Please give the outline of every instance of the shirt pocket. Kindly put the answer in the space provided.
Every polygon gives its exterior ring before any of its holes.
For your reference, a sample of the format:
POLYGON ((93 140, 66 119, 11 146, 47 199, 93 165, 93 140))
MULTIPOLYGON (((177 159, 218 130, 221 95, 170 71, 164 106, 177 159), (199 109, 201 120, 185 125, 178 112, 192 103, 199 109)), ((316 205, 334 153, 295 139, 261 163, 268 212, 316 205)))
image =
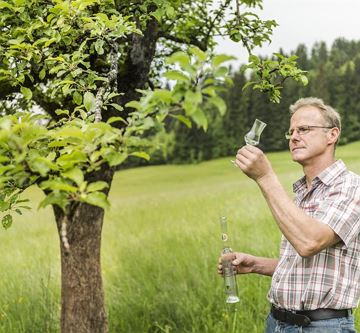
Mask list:
POLYGON ((321 199, 314 199, 314 200, 307 202, 305 202, 302 206, 301 204, 301 209, 308 215, 313 216, 318 210, 320 206, 321 199))

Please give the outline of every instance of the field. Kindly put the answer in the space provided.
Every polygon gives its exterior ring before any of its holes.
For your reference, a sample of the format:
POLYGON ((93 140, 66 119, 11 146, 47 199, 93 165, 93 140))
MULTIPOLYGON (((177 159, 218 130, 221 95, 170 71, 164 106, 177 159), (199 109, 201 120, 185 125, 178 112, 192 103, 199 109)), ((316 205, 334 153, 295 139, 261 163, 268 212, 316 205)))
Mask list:
MULTIPOLYGON (((257 186, 230 163, 230 157, 194 165, 146 167, 121 171, 116 176, 110 193, 111 209, 106 212, 103 234, 102 263, 110 332, 141 333, 169 332, 186 333, 232 333, 236 332, 249 333, 263 332, 263 323, 268 311, 266 296, 270 281, 268 277, 250 275, 237 277, 241 302, 235 307, 225 306, 222 281, 216 272, 217 261, 221 247, 219 217, 224 214, 229 219, 229 231, 234 250, 262 256, 277 256, 280 234, 257 186)), ((0 333, 29 333, 58 332, 60 277, 59 243, 51 209, 36 210, 42 194, 35 187, 26 192, 33 201, 34 209, 25 215, 17 217, 11 229, 0 231, 0 333)), ((301 167, 291 161, 288 152, 268 154, 283 184, 291 195, 291 183, 302 175, 301 167)), ((349 169, 360 174, 360 142, 338 148, 337 156, 345 161, 349 169)))

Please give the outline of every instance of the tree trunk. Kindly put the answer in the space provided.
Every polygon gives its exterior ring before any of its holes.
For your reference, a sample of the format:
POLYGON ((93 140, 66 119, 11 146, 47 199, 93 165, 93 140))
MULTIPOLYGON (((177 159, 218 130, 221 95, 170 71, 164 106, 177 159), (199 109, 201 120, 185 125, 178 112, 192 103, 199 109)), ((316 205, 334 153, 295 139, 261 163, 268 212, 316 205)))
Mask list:
MULTIPOLYGON (((100 255, 101 251, 101 236, 104 214, 104 210, 100 208, 84 203, 73 204, 67 215, 56 206, 53 206, 60 239, 61 257, 61 333, 104 333, 108 332, 108 326, 104 300, 104 295, 101 271, 100 255), (64 223, 66 224, 67 239, 69 246, 68 250, 64 243, 62 233, 64 229, 64 223)), ((90 181, 102 180, 107 181, 110 186, 112 179, 113 173, 110 169, 90 175, 90 181)))

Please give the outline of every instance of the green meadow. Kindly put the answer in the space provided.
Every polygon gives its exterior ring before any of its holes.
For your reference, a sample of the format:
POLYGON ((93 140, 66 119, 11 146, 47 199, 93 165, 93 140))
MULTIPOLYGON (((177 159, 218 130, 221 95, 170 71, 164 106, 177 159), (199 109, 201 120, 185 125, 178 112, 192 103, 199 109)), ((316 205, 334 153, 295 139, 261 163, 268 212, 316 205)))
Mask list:
MULTIPOLYGON (((102 254, 102 266, 110 332, 141 333, 206 333, 262 332, 269 307, 266 298, 271 278, 254 275, 238 276, 237 279, 241 301, 235 306, 227 306, 224 301, 223 282, 216 272, 217 262, 221 248, 219 217, 223 215, 228 217, 231 242, 234 250, 270 257, 277 256, 280 234, 260 192, 256 185, 231 164, 229 157, 193 165, 152 166, 126 170, 117 173, 110 192, 111 207, 106 213, 103 233, 102 254)), ((0 333, 28 333, 59 332, 60 276, 59 242, 51 208, 36 210, 43 193, 32 187, 26 194, 32 200, 33 210, 17 217, 9 230, 0 230, 0 333)), ((288 152, 267 154, 281 181, 291 195, 292 183, 302 175, 301 167, 291 161, 288 152)), ((337 156, 345 161, 349 169, 360 174, 360 141, 338 148, 337 156)))

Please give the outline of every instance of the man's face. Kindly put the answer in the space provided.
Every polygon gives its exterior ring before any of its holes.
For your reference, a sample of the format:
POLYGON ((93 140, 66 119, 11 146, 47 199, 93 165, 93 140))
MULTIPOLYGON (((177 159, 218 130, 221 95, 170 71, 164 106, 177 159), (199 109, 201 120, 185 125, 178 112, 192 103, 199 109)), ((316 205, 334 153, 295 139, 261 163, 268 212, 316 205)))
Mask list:
POLYGON ((296 111, 292 116, 290 122, 290 132, 293 132, 289 141, 289 146, 293 161, 295 161, 303 165, 308 165, 316 162, 317 158, 318 157, 328 153, 328 145, 329 145, 327 132, 328 131, 322 128, 311 128, 307 131, 302 132, 301 129, 307 126, 328 126, 323 118, 320 111, 316 107, 310 106, 304 106, 296 111), (300 128, 300 132, 296 130, 300 128))

